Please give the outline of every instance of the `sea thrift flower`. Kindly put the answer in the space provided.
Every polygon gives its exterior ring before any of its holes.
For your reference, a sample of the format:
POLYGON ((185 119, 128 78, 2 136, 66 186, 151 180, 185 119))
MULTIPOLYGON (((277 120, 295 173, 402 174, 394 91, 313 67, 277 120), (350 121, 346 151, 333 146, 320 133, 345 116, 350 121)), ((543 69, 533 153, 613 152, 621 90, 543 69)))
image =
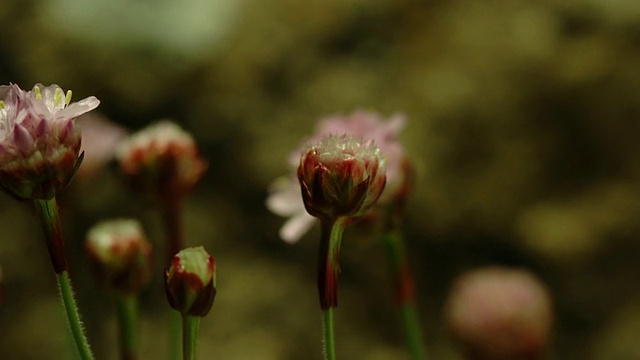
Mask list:
POLYGON ((213 303, 216 293, 216 272, 215 259, 207 253, 203 246, 183 249, 175 255, 170 265, 165 272, 165 289, 168 300, 172 308, 179 312, 184 316, 194 316, 203 317, 207 315, 213 303))
POLYGON ((335 219, 339 217, 352 217, 359 216, 375 203, 382 193, 386 182, 385 169, 385 162, 378 148, 370 142, 363 142, 346 135, 340 136, 328 136, 319 143, 307 149, 301 157, 298 172, 303 202, 308 213, 315 217, 335 219))
MULTIPOLYGON (((380 116, 372 112, 362 111, 357 111, 348 116, 334 116, 323 119, 319 122, 316 134, 306 141, 305 144, 316 143, 328 135, 347 135, 367 141, 371 140, 378 146, 386 164, 386 186, 378 202, 386 203, 394 199, 403 188, 405 181, 406 172, 404 151, 397 138, 400 131, 404 128, 406 121, 404 116, 397 115, 386 121, 380 116)), ((273 212, 278 215, 289 218, 280 231, 280 237, 285 241, 291 243, 297 242, 314 223, 314 218, 308 214, 300 197, 298 182, 294 174, 277 180, 270 188, 271 195, 267 198, 267 207, 273 212)), ((300 148, 292 153, 288 160, 294 173, 298 166, 300 154, 304 148, 300 148)))
POLYGON ((81 150, 84 154, 83 162, 76 176, 85 178, 97 174, 103 169, 106 164, 114 158, 116 149, 121 142, 127 137, 128 131, 123 127, 111 121, 102 115, 94 113, 88 113, 78 118, 76 122, 82 131, 83 140, 81 150))
POLYGON ((298 175, 304 205, 309 214, 320 219, 322 227, 318 264, 318 289, 321 308, 325 310, 337 306, 337 286, 339 270, 339 252, 342 233, 348 221, 365 213, 379 198, 385 186, 385 163, 380 154, 380 150, 370 142, 365 142, 346 135, 338 136, 331 135, 325 138, 317 144, 309 147, 301 156, 298 175))
POLYGON ((451 292, 446 309, 447 323, 454 336, 463 345, 467 358, 484 360, 495 359, 542 359, 544 353, 553 320, 551 300, 547 288, 532 274, 526 271, 496 267, 491 267, 466 273, 456 281, 451 292))
POLYGON ((171 121, 164 120, 145 128, 132 136, 118 147, 116 157, 123 173, 136 188, 149 191, 160 199, 167 197, 181 197, 193 189, 202 176, 207 167, 206 163, 200 155, 193 137, 171 121))
POLYGON ((106 283, 111 288, 121 293, 137 293, 142 290, 151 278, 152 268, 152 245, 147 241, 139 222, 132 219, 118 219, 99 223, 91 228, 87 235, 86 250, 98 277, 106 283))
POLYGON ((17 198, 26 199, 51 199, 68 184, 82 162, 82 155, 79 155, 81 142, 81 132, 74 122, 76 117, 94 109, 100 104, 93 95, 78 102, 71 103, 71 90, 66 93, 57 85, 45 86, 37 83, 32 91, 25 92, 16 85, 12 84, 0 87, 0 106, 0 185, 17 198))

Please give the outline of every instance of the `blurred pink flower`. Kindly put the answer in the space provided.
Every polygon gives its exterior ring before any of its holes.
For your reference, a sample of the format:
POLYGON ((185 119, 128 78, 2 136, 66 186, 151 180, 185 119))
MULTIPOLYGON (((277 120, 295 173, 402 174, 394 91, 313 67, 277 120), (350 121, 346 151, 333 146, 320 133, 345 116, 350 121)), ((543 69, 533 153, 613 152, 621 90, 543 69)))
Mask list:
POLYGON ((348 116, 334 115, 319 121, 316 134, 308 139, 295 151, 291 153, 288 160, 291 167, 291 175, 277 179, 270 188, 270 194, 266 202, 267 208, 275 214, 288 218, 279 233, 280 237, 288 243, 295 243, 308 231, 315 222, 313 217, 306 212, 302 198, 300 186, 295 174, 302 154, 305 148, 320 141, 328 135, 347 135, 367 141, 372 141, 380 150, 386 165, 386 186, 378 201, 380 203, 385 203, 393 198, 396 192, 403 186, 405 174, 403 167, 404 151, 396 136, 405 128, 406 120, 403 115, 394 115, 388 120, 373 112, 359 110, 348 116))
POLYGON ((524 270, 493 266, 471 271, 459 277, 453 285, 446 307, 446 319, 449 329, 464 348, 470 358, 477 359, 542 359, 548 341, 553 321, 553 314, 551 297, 547 288, 534 274, 524 270))
POLYGON ((7 86, 0 86, 0 118, 0 184, 15 197, 26 199, 50 199, 71 180, 81 162, 80 155, 81 133, 75 122, 76 117, 94 109, 99 105, 99 100, 92 96, 71 104, 71 90, 66 93, 57 85, 46 86, 37 83, 31 91, 25 92, 13 83, 7 86))
POLYGON ((84 158, 83 163, 78 172, 78 177, 89 177, 97 173, 110 161, 114 158, 116 149, 120 143, 128 136, 128 131, 123 127, 111 121, 104 116, 96 113, 89 113, 78 118, 76 122, 82 132, 82 144, 81 149, 84 153, 84 158))

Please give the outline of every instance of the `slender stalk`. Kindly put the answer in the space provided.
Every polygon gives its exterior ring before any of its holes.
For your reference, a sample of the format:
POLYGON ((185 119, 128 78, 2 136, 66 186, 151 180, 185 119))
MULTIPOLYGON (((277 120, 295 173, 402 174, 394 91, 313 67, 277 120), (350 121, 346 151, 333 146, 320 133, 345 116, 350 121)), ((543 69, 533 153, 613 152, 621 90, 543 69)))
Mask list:
POLYGON ((66 259, 60 220, 57 203, 55 197, 47 200, 34 200, 35 205, 38 213, 45 236, 45 240, 50 257, 57 280, 59 286, 61 298, 73 337, 82 360, 88 360, 93 359, 93 357, 81 323, 77 305, 73 296, 73 292, 68 273, 68 265, 66 259))
POLYGON ((332 219, 326 218, 321 220, 321 236, 318 257, 318 283, 317 283, 321 308, 324 312, 323 333, 323 351, 325 359, 332 360, 336 358, 334 334, 333 308, 337 307, 338 303, 337 293, 338 289, 339 261, 339 254, 342 237, 348 219, 344 218, 332 219))
POLYGON ((323 352, 325 360, 335 360, 336 358, 335 345, 333 317, 333 308, 329 308, 324 310, 323 327, 323 352))
POLYGON ((183 332, 183 360, 195 360, 197 356, 197 345, 199 329, 201 318, 202 317, 184 315, 182 318, 183 332))
POLYGON ((75 300, 67 271, 63 271, 61 274, 57 274, 57 278, 62 300, 65 310, 70 328, 78 350, 82 360, 93 360, 94 358, 91 352, 89 345, 85 336, 83 327, 80 318, 75 300))
POLYGON ((119 330, 120 352, 122 360, 134 360, 138 359, 138 352, 137 348, 138 342, 138 321, 139 317, 138 310, 138 303, 137 296, 133 294, 116 294, 115 299, 119 330))
POLYGON ((403 325, 407 344, 413 360, 422 360, 426 359, 426 355, 423 343, 423 338, 419 320, 415 306, 415 285, 411 270, 408 261, 404 240, 400 232, 396 229, 387 229, 383 235, 382 239, 387 251, 389 267, 394 279, 395 292, 396 302, 400 310, 403 325))
POLYGON ((60 218, 57 203, 55 197, 49 200, 35 200, 36 209, 38 213, 45 236, 45 240, 55 273, 59 275, 64 271, 68 271, 68 267, 64 249, 64 243, 61 229, 60 218))

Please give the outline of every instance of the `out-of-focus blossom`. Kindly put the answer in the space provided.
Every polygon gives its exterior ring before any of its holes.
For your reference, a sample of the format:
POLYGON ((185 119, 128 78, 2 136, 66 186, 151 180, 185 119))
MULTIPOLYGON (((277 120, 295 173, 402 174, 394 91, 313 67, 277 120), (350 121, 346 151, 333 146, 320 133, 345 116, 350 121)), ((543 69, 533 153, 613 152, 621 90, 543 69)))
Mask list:
POLYGON ((68 184, 82 162, 82 155, 80 155, 81 131, 75 123, 76 117, 94 109, 99 105, 99 100, 92 96, 77 102, 71 102, 71 90, 66 93, 57 85, 46 86, 37 83, 31 91, 24 91, 14 84, 6 86, 0 86, 0 115, 0 185, 13 195, 22 199, 49 199, 68 184))
POLYGON ((164 120, 149 126, 135 134, 121 143, 116 152, 116 157, 120 165, 121 170, 134 187, 151 193, 160 198, 171 196, 181 197, 194 188, 203 175, 207 167, 206 163, 199 153, 196 143, 191 135, 169 120, 164 120))
POLYGON ((152 268, 151 254, 152 250, 151 244, 146 239, 140 223, 132 219, 118 219, 101 222, 92 227, 87 235, 86 250, 89 258, 96 272, 97 276, 111 288, 122 293, 136 293, 142 290, 151 278, 152 268))
POLYGON ((446 319, 450 330, 463 347, 468 358, 485 360, 496 359, 514 360, 519 359, 542 359, 553 322, 552 305, 548 290, 534 275, 527 271, 497 267, 489 267, 464 274, 455 283, 450 294, 446 308, 446 319))
POLYGON ((378 199, 382 193, 386 182, 385 169, 385 162, 381 155, 380 150, 370 141, 359 140, 347 135, 330 135, 306 150, 301 157, 298 172, 303 202, 308 213, 315 217, 322 218, 336 219, 340 217, 350 217, 359 216, 371 207, 378 199))
POLYGON ((127 137, 128 131, 123 127, 111 121, 102 115, 94 113, 90 113, 79 117, 76 121, 82 132, 82 143, 81 150, 84 154, 83 164, 78 171, 77 177, 89 177, 100 172, 105 165, 114 158, 116 149, 120 143, 127 137))
POLYGON ((165 288, 167 297, 171 307, 185 316, 196 316, 203 317, 207 315, 211 308, 216 294, 216 268, 215 259, 207 253, 203 246, 183 249, 179 253, 175 255, 171 263, 165 272, 165 288))
POLYGON ((357 111, 348 116, 331 116, 323 119, 319 122, 316 134, 307 140, 295 151, 289 157, 289 163, 292 169, 291 175, 277 179, 271 187, 271 193, 267 200, 266 205, 273 213, 288 218, 278 235, 285 241, 291 243, 297 242, 309 229, 315 222, 305 209, 300 193, 300 189, 295 173, 299 163, 301 153, 308 144, 316 143, 328 135, 341 135, 345 134, 368 141, 373 141, 379 148, 386 165, 386 186, 378 202, 383 204, 391 201, 404 186, 406 173, 404 149, 396 137, 405 126, 407 120, 401 115, 396 115, 386 120, 376 113, 365 111, 357 111))

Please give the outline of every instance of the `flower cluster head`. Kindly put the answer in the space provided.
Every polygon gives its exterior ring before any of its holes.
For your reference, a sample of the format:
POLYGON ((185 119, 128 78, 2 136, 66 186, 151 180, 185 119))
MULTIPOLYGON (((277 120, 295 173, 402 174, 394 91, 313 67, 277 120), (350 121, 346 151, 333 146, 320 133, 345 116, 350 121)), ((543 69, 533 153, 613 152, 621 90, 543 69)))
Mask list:
POLYGON ((149 126, 135 134, 120 144, 116 152, 116 156, 122 172, 136 189, 148 190, 154 195, 162 198, 166 196, 182 196, 192 190, 203 175, 207 167, 206 163, 199 153, 196 143, 191 135, 169 120, 164 120, 149 126))
POLYGON ((74 120, 78 116, 94 109, 99 105, 99 100, 92 96, 77 102, 71 102, 71 91, 65 92, 57 85, 45 86, 37 83, 31 91, 24 91, 16 84, 0 86, 0 185, 15 197, 23 199, 51 199, 68 184, 82 162, 82 155, 80 155, 81 133, 74 120))
POLYGON ((387 120, 375 113, 361 110, 346 116, 332 116, 322 119, 318 124, 316 134, 305 141, 304 146, 291 153, 289 160, 293 175, 277 179, 271 187, 271 193, 267 200, 267 207, 273 212, 278 215, 289 218, 280 231, 280 237, 291 244, 298 241, 302 236, 314 223, 314 218, 306 211, 305 206, 300 196, 300 187, 295 174, 300 163, 300 155, 308 144, 318 143, 324 138, 330 135, 346 135, 366 141, 373 141, 380 150, 381 155, 385 159, 386 171, 386 186, 377 203, 385 204, 397 197, 399 193, 403 191, 407 173, 406 158, 403 148, 398 139, 399 134, 405 126, 406 120, 404 116, 396 115, 387 120))
POLYGON ((446 320, 451 331, 470 357, 476 359, 537 359, 543 357, 553 321, 552 306, 548 289, 532 274, 523 270, 494 267, 488 267, 462 275, 455 283, 450 294, 446 310, 446 320))
POLYGON ((90 261, 98 277, 112 289, 121 293, 136 293, 142 290, 150 281, 152 272, 152 246, 146 239, 141 225, 138 221, 131 219, 117 219, 101 222, 91 228, 87 235, 86 250, 90 261))
POLYGON ((386 182, 385 167, 385 162, 380 153, 380 149, 370 141, 362 141, 347 135, 330 135, 315 145, 310 146, 302 155, 298 171, 298 178, 300 182, 303 202, 308 213, 315 217, 322 218, 336 219, 340 217, 355 217, 361 215, 375 203, 382 193, 386 182))
POLYGON ((165 287, 167 298, 171 307, 185 316, 194 316, 203 317, 207 315, 211 308, 216 294, 216 268, 215 259, 207 253, 203 246, 184 249, 174 256, 170 265, 165 271, 165 287))

